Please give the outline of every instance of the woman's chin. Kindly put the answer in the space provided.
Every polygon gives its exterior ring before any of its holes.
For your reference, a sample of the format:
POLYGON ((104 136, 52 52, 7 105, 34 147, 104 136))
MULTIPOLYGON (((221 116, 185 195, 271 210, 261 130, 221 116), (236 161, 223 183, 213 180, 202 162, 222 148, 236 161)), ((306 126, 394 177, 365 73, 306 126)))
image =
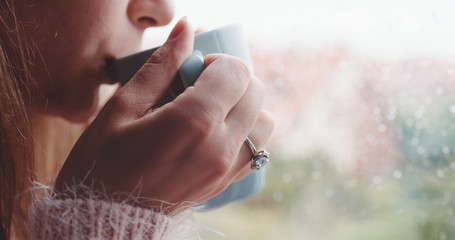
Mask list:
POLYGON ((79 101, 65 105, 69 107, 58 108, 54 115, 56 115, 74 123, 84 123, 91 122, 97 116, 99 112, 106 103, 111 97, 119 88, 118 84, 111 85, 103 84, 97 89, 95 94, 85 97, 83 101, 79 101))
POLYGON ((100 103, 98 94, 93 94, 93 95, 82 97, 84 98, 77 98, 80 100, 70 99, 61 99, 58 101, 55 99, 50 99, 44 104, 39 104, 32 107, 32 111, 37 114, 52 117, 57 117, 62 118, 70 122, 77 123, 83 123, 90 122, 96 116, 100 109, 100 103))
POLYGON ((42 115, 53 117, 59 117, 73 123, 84 123, 91 122, 110 98, 118 90, 119 86, 118 84, 110 85, 104 84, 92 90, 92 92, 85 92, 80 95, 72 95, 71 97, 65 98, 59 95, 59 98, 50 98, 46 100, 38 99, 35 103, 36 105, 32 106, 32 112, 42 115))

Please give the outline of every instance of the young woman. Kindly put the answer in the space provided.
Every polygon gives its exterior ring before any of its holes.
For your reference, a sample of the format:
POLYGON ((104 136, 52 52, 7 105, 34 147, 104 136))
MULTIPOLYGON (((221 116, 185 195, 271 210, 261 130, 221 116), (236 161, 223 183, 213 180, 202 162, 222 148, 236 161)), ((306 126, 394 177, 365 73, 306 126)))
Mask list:
POLYGON ((261 82, 251 75, 244 63, 237 58, 219 54, 205 57, 206 69, 193 87, 181 92, 173 80, 180 65, 191 55, 194 33, 187 20, 183 19, 177 23, 166 42, 125 86, 115 92, 106 104, 100 101, 100 85, 113 83, 106 69, 105 60, 124 56, 138 51, 143 31, 147 28, 168 24, 173 17, 173 6, 170 0, 0 0, 0 133, 0 176, 1 238, 6 239, 89 239, 164 239, 174 232, 181 212, 218 194, 231 183, 244 177, 253 171, 250 166, 252 152, 244 142, 247 137, 260 149, 265 146, 272 132, 273 124, 270 115, 262 109, 264 91, 261 82), (83 133, 74 145, 63 133, 57 141, 45 140, 54 125, 45 123, 51 115, 75 123, 91 122, 83 133), (33 182, 52 178, 53 169, 58 173, 52 195, 32 200, 30 190, 33 182), (179 97, 160 108, 155 106, 169 88, 179 97), (70 153, 63 150, 72 148, 70 153))

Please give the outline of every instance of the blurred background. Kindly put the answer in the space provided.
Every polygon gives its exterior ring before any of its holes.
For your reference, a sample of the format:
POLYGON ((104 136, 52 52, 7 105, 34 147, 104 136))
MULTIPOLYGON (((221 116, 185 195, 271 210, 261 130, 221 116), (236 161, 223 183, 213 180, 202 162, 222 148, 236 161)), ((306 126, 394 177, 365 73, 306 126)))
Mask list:
MULTIPOLYGON (((233 23, 241 23, 248 37, 256 75, 264 81, 267 90, 266 107, 275 115, 276 129, 268 150, 272 153, 271 164, 267 166, 267 182, 265 190, 258 196, 197 216, 204 226, 201 230, 201 239, 237 239, 374 240, 406 239, 411 240, 438 240, 455 239, 455 1, 443 0, 246 0, 176 0, 177 17, 186 16, 195 27, 207 30, 233 23)), ((161 44, 170 32, 170 26, 147 32, 143 47, 161 44)))

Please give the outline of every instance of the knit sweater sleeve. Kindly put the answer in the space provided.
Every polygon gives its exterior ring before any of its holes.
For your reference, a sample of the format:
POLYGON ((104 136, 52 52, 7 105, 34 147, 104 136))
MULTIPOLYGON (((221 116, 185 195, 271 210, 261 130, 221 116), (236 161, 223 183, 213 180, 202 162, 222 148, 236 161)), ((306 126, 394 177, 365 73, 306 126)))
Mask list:
POLYGON ((189 213, 185 213, 174 216, 170 216, 163 213, 139 207, 135 207, 125 203, 112 202, 104 200, 85 199, 47 199, 34 204, 31 210, 31 222, 30 227, 31 239, 36 240, 79 239, 91 239, 102 240, 106 239, 119 240, 128 240, 132 239, 143 240, 149 240, 186 239, 197 231, 194 222, 189 213))

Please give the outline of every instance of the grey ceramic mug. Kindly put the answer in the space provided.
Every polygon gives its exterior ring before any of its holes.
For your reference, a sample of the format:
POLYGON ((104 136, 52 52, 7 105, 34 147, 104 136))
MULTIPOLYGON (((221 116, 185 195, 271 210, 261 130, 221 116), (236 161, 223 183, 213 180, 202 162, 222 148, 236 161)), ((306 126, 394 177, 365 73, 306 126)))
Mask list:
MULTIPOLYGON (((203 57, 208 54, 215 53, 222 53, 242 58, 253 72, 253 68, 247 42, 241 27, 238 24, 225 27, 202 33, 195 36, 193 55, 183 64, 179 71, 179 77, 185 87, 193 85, 205 67, 203 57)), ((245 178, 237 182, 233 183, 221 193, 213 198, 201 204, 205 210, 217 208, 232 202, 244 199, 260 192, 264 188, 265 182, 265 170, 261 169, 251 174, 245 178)), ((127 83, 148 59, 157 48, 154 48, 122 58, 108 62, 108 66, 112 68, 113 78, 123 85, 127 83)), ((162 104, 172 101, 172 97, 169 93, 161 103, 162 104)))

